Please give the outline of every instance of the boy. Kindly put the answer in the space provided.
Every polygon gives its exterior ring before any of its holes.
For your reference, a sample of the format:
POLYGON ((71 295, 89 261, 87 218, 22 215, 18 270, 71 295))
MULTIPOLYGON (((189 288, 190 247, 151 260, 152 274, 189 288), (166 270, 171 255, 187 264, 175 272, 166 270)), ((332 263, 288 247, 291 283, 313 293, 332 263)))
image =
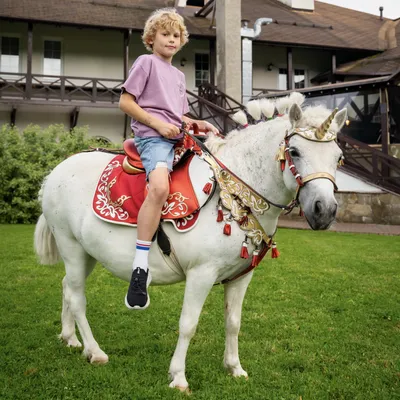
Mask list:
POLYGON ((184 135, 179 131, 183 121, 189 125, 197 122, 199 129, 219 133, 213 125, 205 121, 195 121, 183 115, 189 112, 184 74, 171 65, 173 56, 188 42, 188 33, 182 17, 172 7, 154 11, 146 22, 142 39, 147 50, 154 54, 140 56, 135 62, 123 87, 123 92, 120 99, 120 109, 132 117, 131 127, 135 134, 135 142, 146 172, 146 177, 149 183, 149 192, 139 212, 137 226, 136 254, 134 259, 132 276, 125 303, 129 309, 146 309, 151 301, 146 290, 151 280, 148 268, 148 256, 152 238, 159 224, 162 208, 169 194, 169 173, 172 169, 174 146, 184 135))

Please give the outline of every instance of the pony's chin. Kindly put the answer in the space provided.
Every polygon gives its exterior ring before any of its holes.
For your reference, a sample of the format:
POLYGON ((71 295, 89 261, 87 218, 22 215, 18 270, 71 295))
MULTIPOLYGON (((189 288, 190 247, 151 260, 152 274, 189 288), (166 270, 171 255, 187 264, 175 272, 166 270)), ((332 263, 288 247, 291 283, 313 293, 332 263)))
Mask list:
POLYGON ((309 218, 305 212, 305 216, 308 223, 312 230, 325 230, 329 229, 329 228, 335 220, 335 218, 314 218, 314 216, 310 216, 309 218))

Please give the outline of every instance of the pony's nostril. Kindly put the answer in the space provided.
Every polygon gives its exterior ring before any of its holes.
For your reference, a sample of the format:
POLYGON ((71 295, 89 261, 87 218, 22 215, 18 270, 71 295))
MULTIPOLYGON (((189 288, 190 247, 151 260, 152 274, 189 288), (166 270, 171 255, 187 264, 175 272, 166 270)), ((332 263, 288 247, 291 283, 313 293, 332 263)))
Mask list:
POLYGON ((332 216, 335 217, 337 212, 337 208, 338 208, 337 204, 335 204, 332 209, 332 216))
POLYGON ((322 210, 322 205, 320 201, 316 201, 314 204, 314 213, 316 214, 320 214, 322 210))

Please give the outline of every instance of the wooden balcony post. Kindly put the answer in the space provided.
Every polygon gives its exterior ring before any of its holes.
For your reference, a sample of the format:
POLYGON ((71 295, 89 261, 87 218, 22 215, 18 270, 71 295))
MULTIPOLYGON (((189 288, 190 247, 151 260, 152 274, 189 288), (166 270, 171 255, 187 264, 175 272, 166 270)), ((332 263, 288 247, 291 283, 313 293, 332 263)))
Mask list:
POLYGON ((293 88, 293 80, 294 82, 293 75, 294 71, 293 70, 293 55, 292 48, 288 47, 287 50, 287 90, 292 90, 293 88))
POLYGON ((93 79, 92 82, 93 82, 92 89, 92 98, 91 100, 92 102, 96 102, 97 100, 97 79, 93 79))
POLYGON ((214 40, 210 40, 209 44, 210 58, 210 77, 209 75, 210 80, 209 81, 211 85, 215 86, 215 76, 216 56, 216 44, 214 40))
MULTIPOLYGON (((124 72, 123 70, 124 75, 123 78, 125 82, 127 78, 129 70, 129 45, 132 32, 132 28, 124 31, 124 72)), ((125 141, 127 138, 127 131, 129 123, 129 118, 127 114, 125 114, 124 117, 124 128, 123 137, 125 141)))
POLYGON ((12 108, 10 116, 10 124, 11 126, 15 126, 16 118, 16 114, 17 110, 15 106, 12 106, 12 108))
MULTIPOLYGON (((380 102, 381 124, 381 136, 382 152, 387 155, 388 155, 390 137, 389 136, 389 126, 388 111, 388 107, 387 88, 380 88, 380 102)), ((389 176, 389 169, 387 165, 383 163, 382 168, 382 175, 385 177, 389 176)))
POLYGON ((65 76, 61 76, 60 79, 60 96, 62 101, 66 100, 65 99, 65 76))
POLYGON ((124 31, 124 76, 123 74, 124 81, 126 80, 128 76, 129 66, 129 45, 132 32, 132 29, 130 29, 124 31))
POLYGON ((331 57, 331 84, 336 83, 336 78, 335 74, 336 74, 337 63, 336 56, 336 52, 332 52, 331 57))
POLYGON ((25 96, 27 99, 31 99, 32 93, 32 65, 33 43, 33 24, 29 22, 28 27, 27 49, 27 68, 26 87, 26 91, 25 96))

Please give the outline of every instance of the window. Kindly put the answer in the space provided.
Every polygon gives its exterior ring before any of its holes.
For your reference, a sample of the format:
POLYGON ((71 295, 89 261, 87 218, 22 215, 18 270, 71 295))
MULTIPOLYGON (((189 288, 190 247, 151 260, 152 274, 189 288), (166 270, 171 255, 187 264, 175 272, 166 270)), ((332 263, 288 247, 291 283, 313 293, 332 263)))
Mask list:
MULTIPOLYGON (((295 69, 294 72, 294 88, 297 89, 301 88, 305 88, 305 70, 303 69, 295 69)), ((287 69, 285 68, 280 68, 279 70, 278 87, 279 90, 287 90, 287 69)))
POLYGON ((279 68, 278 88, 280 90, 287 90, 287 69, 281 68, 279 68))
POLYGON ((195 54, 195 86, 198 87, 203 83, 205 82, 209 82, 209 55, 207 54, 195 54))
POLYGON ((294 88, 298 89, 301 88, 305 88, 305 71, 302 69, 295 69, 294 74, 294 88))
POLYGON ((7 72, 14 73, 19 72, 19 38, 13 37, 1 37, 1 48, 0 67, 1 72, 7 72))
POLYGON ((191 6, 202 7, 205 5, 206 1, 204 0, 187 0, 186 3, 187 6, 191 6))
POLYGON ((44 40, 44 57, 43 70, 43 74, 53 75, 57 75, 57 76, 61 75, 61 42, 52 40, 44 40))

